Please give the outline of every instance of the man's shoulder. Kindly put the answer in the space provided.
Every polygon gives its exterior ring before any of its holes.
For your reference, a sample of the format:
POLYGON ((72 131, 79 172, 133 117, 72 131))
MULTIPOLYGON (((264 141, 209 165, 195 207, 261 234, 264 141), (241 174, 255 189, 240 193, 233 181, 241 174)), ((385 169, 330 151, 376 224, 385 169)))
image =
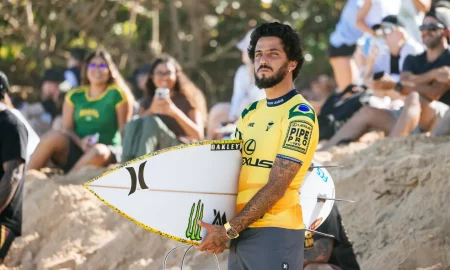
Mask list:
POLYGON ((316 113, 313 107, 302 95, 298 94, 286 103, 283 109, 285 110, 284 114, 287 119, 289 120, 298 117, 305 117, 311 119, 312 122, 317 122, 316 115, 316 113))
POLYGON ((18 130, 22 129, 26 130, 26 127, 14 113, 7 109, 6 110, 0 111, 0 129, 4 130, 4 134, 12 131, 13 130, 18 130))
POLYGON ((242 112, 241 115, 241 119, 244 120, 247 118, 259 108, 260 108, 261 104, 261 102, 264 100, 258 100, 260 101, 256 101, 247 106, 242 112))

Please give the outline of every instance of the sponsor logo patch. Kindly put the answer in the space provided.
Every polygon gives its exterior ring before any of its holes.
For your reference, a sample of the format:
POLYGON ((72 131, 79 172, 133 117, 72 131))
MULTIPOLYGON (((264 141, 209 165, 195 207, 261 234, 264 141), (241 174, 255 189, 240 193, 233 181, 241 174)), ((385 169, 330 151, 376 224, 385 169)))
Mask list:
POLYGON ((212 144, 211 145, 211 151, 219 151, 236 150, 241 150, 241 143, 214 143, 212 144))
POLYGON ((296 120, 291 122, 288 128, 288 130, 283 144, 283 148, 293 150, 305 154, 307 153, 311 139, 312 132, 313 126, 309 122, 300 120, 296 120))

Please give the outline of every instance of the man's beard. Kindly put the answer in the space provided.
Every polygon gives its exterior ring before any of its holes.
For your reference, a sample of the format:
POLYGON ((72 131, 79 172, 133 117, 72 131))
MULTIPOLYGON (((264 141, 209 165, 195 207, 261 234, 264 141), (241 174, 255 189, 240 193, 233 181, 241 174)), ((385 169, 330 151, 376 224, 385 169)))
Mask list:
POLYGON ((259 89, 270 88, 271 88, 278 84, 283 80, 287 73, 288 64, 287 61, 273 76, 267 77, 263 77, 259 78, 256 71, 254 75, 255 77, 255 84, 259 89))
POLYGON ((434 38, 426 44, 426 47, 430 49, 434 49, 438 47, 440 44, 440 42, 442 38, 445 35, 441 35, 439 36, 434 38))

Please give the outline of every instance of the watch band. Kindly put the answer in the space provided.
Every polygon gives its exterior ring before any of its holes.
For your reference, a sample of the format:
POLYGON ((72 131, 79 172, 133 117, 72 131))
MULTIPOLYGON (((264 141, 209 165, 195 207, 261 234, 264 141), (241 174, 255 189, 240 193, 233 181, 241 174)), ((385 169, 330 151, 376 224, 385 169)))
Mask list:
POLYGON ((227 236, 231 239, 235 239, 235 238, 239 237, 239 234, 229 223, 228 221, 224 226, 226 231, 227 236))

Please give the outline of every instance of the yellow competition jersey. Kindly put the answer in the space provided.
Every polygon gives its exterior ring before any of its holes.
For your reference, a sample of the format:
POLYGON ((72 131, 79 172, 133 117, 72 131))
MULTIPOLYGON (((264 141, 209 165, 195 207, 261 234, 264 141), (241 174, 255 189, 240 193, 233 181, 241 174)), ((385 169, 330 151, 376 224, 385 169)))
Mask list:
POLYGON ((301 168, 282 199, 277 202, 264 216, 248 227, 254 228, 263 227, 276 227, 290 229, 303 229, 304 226, 298 192, 301 185, 311 163, 317 146, 319 136, 318 121, 314 110, 310 104, 294 89, 282 97, 272 100, 265 99, 255 102, 246 108, 242 113, 234 137, 243 141, 242 154, 242 166, 240 175, 236 209, 239 213, 250 200, 268 181, 273 162, 278 157, 302 164, 301 168))

